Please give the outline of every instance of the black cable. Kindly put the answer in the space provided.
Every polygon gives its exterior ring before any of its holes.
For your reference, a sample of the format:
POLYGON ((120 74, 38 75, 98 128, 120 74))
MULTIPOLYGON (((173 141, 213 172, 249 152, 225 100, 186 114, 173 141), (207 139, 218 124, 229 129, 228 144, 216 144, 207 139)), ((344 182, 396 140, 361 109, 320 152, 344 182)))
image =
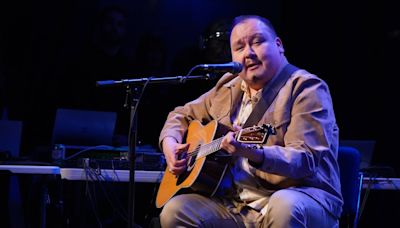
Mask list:
POLYGON ((99 146, 95 146, 87 148, 83 150, 79 151, 68 157, 64 159, 66 161, 79 155, 85 152, 90 151, 96 149, 102 148, 107 149, 112 149, 115 147, 104 145, 97 145, 99 146))
POLYGON ((88 169, 88 168, 84 162, 84 169, 86 177, 85 194, 86 192, 85 196, 86 194, 89 198, 90 205, 96 219, 96 221, 98 224, 100 228, 102 227, 102 224, 100 219, 97 213, 97 211, 94 204, 95 204, 95 200, 92 198, 96 198, 94 195, 93 197, 90 191, 90 172, 88 169))
MULTIPOLYGON (((97 198, 97 194, 96 190, 95 185, 93 182, 94 179, 95 181, 95 177, 92 175, 96 175, 102 171, 98 170, 95 170, 90 168, 90 165, 89 167, 87 163, 86 166, 87 164, 86 172, 88 176, 89 174, 89 178, 87 178, 89 185, 91 184, 92 188, 91 187, 92 191, 93 198, 92 196, 93 204, 94 205, 98 202, 97 198)), ((100 222, 100 223, 99 227, 103 227, 103 225, 101 222, 99 214, 98 216, 98 212, 95 208, 92 208, 92 209, 95 214, 97 221, 100 222)))
POLYGON ((107 179, 101 174, 95 176, 98 183, 108 202, 114 211, 117 212, 118 215, 127 222, 128 222, 127 213, 127 211, 125 211, 118 198, 118 197, 115 196, 115 194, 109 195, 108 193, 114 191, 108 191, 103 183, 103 181, 107 181, 107 179), (115 199, 115 202, 119 203, 117 204, 119 205, 115 205, 113 200, 111 200, 111 197, 115 199), (100 178, 100 177, 103 179, 102 181, 100 178))
MULTIPOLYGON (((128 135, 128 151, 129 155, 128 156, 130 160, 130 172, 129 176, 130 176, 128 200, 128 226, 131 227, 134 225, 134 215, 135 187, 135 183, 134 176, 135 170, 136 148, 136 114, 142 97, 147 86, 152 79, 150 76, 143 85, 142 89, 139 91, 140 93, 138 97, 131 94, 132 97, 131 102, 131 108, 130 123, 128 135)), ((132 94, 132 89, 131 92, 132 94)))
POLYGON ((127 215, 127 211, 125 210, 117 196, 114 194, 109 194, 109 192, 113 193, 113 191, 106 187, 106 185, 102 183, 109 180, 102 174, 100 167, 94 168, 86 165, 86 170, 92 181, 96 181, 105 196, 107 200, 107 201, 115 212, 123 219, 127 222, 128 220, 127 215), (117 202, 119 204, 114 204, 113 202, 117 202), (114 200, 110 199, 112 198, 116 200, 114 200))
POLYGON ((370 176, 369 179, 368 185, 365 191, 362 203, 360 207, 359 215, 358 220, 360 220, 366 204, 367 199, 369 195, 373 182, 375 182, 375 178, 377 177, 376 173, 374 176, 370 176))
MULTIPOLYGON (((149 216, 149 212, 151 207, 154 207, 158 188, 158 184, 155 184, 154 186, 152 195, 150 203, 147 208, 145 216, 145 221, 147 221, 148 220, 150 215, 149 216)), ((161 172, 160 171, 160 175, 158 179, 160 180, 162 177, 163 176, 161 172)))
MULTIPOLYGON (((200 65, 196 65, 190 69, 186 76, 187 77, 191 75, 193 71, 200 67, 200 65)), ((184 82, 184 78, 183 81, 180 82, 184 82)))
MULTIPOLYGON (((132 116, 135 117, 137 110, 139 106, 139 104, 144 93, 145 89, 151 80, 152 78, 151 76, 143 85, 142 90, 141 88, 140 94, 137 100, 136 101, 134 112, 133 114, 132 112, 132 116)), ((130 130, 129 133, 129 137, 130 139, 131 132, 130 130)))

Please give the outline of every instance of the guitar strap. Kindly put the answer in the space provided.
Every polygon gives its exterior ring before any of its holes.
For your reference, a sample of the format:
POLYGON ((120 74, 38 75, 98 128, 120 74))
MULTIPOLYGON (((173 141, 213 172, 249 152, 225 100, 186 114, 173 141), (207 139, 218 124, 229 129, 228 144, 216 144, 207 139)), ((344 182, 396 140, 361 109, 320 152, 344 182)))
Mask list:
POLYGON ((277 95, 279 91, 294 72, 299 69, 299 68, 291 64, 287 64, 277 76, 273 78, 271 82, 266 85, 263 89, 262 96, 260 100, 256 105, 248 118, 245 123, 242 127, 244 128, 253 126, 258 124, 259 121, 265 113, 265 112, 271 104, 277 95))

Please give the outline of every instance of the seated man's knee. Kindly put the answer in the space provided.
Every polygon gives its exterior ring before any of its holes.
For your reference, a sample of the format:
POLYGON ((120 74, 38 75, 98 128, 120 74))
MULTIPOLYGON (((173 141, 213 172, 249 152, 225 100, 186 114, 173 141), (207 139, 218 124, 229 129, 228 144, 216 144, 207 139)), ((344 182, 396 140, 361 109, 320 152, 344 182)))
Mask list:
POLYGON ((263 222, 271 225, 274 224, 280 226, 278 227, 282 227, 289 226, 295 224, 302 224, 304 220, 305 207, 301 198, 303 195, 299 192, 291 190, 279 190, 273 194, 270 198, 266 215, 263 222))
POLYGON ((183 195, 178 195, 169 200, 165 205, 160 215, 160 220, 162 227, 174 227, 178 226, 191 227, 198 227, 206 217, 213 217, 209 214, 212 213, 211 209, 206 206, 211 203, 210 199, 200 195, 196 194, 181 194, 183 195))
POLYGON ((160 222, 163 227, 171 227, 168 225, 172 225, 172 223, 174 223, 176 219, 176 217, 183 209, 185 200, 181 200, 179 199, 185 196, 183 194, 182 196, 178 196, 174 197, 167 202, 164 206, 160 214, 160 222))
POLYGON ((160 215, 160 219, 162 227, 212 227, 218 224, 222 227, 231 227, 237 225, 236 220, 232 219, 232 215, 225 209, 220 205, 211 199, 197 194, 184 194, 173 197, 164 207, 160 215))

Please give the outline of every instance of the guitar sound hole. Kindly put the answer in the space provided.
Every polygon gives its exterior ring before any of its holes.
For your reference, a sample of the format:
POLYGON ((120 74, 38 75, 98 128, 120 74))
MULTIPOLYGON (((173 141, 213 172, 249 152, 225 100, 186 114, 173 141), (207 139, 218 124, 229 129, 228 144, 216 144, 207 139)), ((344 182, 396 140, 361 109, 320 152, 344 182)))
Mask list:
MULTIPOLYGON (((187 162, 187 166, 186 171, 178 176, 177 181, 177 185, 181 184, 190 174, 195 165, 196 160, 196 156, 190 156, 190 154, 186 153, 182 153, 182 158, 184 158, 189 157, 187 162)), ((197 146, 200 147, 200 146, 201 145, 197 146)))
POLYGON ((191 170, 188 170, 178 176, 177 179, 176 185, 180 185, 183 181, 185 181, 190 174, 191 172, 191 170))

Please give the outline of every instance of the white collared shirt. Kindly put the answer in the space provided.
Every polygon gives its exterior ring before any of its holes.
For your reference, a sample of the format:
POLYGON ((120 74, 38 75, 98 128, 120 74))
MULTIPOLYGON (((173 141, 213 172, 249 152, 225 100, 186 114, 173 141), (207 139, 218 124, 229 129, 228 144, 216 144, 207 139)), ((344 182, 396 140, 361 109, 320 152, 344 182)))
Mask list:
MULTIPOLYGON (((268 196, 274 191, 269 191, 263 188, 258 184, 254 175, 250 170, 250 166, 247 158, 239 157, 233 166, 232 171, 234 182, 236 186, 239 191, 239 198, 249 206, 258 211, 259 211, 265 206, 268 201, 268 196)), ((233 117, 233 121, 234 125, 239 126, 243 126, 246 121, 250 115, 258 101, 261 99, 262 93, 262 89, 258 90, 255 95, 251 96, 250 89, 246 83, 243 80, 241 84, 241 89, 244 92, 241 104, 236 111, 237 115, 233 117)))

